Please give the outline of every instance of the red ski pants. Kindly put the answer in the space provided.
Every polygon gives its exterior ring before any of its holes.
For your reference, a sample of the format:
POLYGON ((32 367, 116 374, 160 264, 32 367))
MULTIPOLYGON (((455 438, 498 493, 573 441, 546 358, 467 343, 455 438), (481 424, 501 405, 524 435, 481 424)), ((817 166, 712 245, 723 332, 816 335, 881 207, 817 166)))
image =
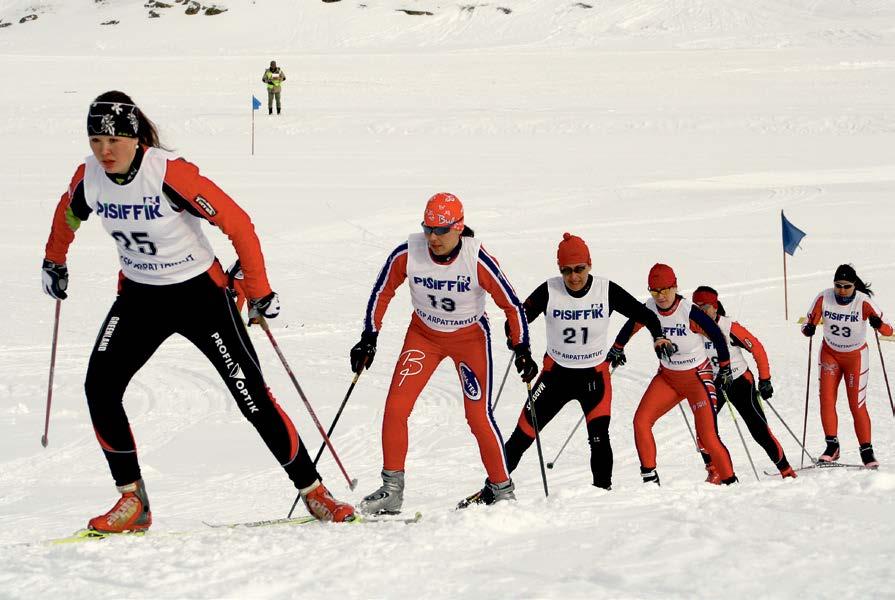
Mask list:
POLYGON ((661 367, 648 386, 634 415, 634 424, 635 441, 642 468, 654 469, 656 465, 656 446, 652 428, 656 421, 677 405, 682 399, 687 399, 693 413, 699 443, 709 455, 722 480, 730 478, 734 473, 729 452, 718 435, 715 410, 715 390, 711 367, 707 361, 699 367, 682 371, 675 371, 661 367))
POLYGON ((844 379, 849 406, 853 417, 856 436, 861 444, 871 442, 871 423, 866 404, 866 389, 869 371, 868 348, 866 344, 859 349, 848 352, 837 352, 823 342, 819 357, 820 409, 823 428, 826 436, 837 436, 838 420, 836 406, 839 383, 844 379))
POLYGON ((395 367, 386 402, 382 431, 384 470, 404 470, 408 446, 408 419, 418 397, 438 365, 447 357, 453 360, 461 384, 466 420, 478 444, 481 458, 491 483, 502 483, 509 479, 501 434, 491 412, 492 362, 489 325, 485 317, 475 324, 453 332, 439 332, 431 329, 414 316, 408 329, 402 350, 395 367))

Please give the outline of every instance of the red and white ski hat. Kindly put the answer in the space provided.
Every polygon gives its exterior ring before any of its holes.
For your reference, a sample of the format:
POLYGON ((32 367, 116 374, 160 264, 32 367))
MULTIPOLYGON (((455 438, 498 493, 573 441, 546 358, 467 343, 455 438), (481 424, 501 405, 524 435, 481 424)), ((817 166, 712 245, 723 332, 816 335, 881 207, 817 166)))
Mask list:
POLYGON ((653 290, 673 287, 677 287, 676 275, 671 267, 665 264, 657 263, 649 270, 648 281, 648 287, 653 290))
POLYGON ((563 234, 563 239, 559 244, 557 252, 557 262, 560 267, 572 265, 586 264, 591 266, 591 259, 588 247, 583 239, 567 232, 563 234))
POLYGON ((464 228, 464 212, 462 203, 456 196, 450 193, 441 192, 432 196, 427 202, 424 214, 423 224, 430 227, 444 227, 449 226, 453 229, 462 231, 464 228))

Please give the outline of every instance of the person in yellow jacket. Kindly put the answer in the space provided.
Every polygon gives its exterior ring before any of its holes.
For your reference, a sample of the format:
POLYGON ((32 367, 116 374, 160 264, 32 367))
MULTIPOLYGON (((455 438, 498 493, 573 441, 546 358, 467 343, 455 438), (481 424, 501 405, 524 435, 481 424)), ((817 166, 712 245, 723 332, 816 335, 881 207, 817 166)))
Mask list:
POLYGON ((267 86, 268 94, 268 113, 272 115, 274 99, 276 102, 277 115, 281 113, 281 87, 286 78, 283 69, 277 66, 276 61, 271 60, 269 68, 264 73, 262 80, 267 86))

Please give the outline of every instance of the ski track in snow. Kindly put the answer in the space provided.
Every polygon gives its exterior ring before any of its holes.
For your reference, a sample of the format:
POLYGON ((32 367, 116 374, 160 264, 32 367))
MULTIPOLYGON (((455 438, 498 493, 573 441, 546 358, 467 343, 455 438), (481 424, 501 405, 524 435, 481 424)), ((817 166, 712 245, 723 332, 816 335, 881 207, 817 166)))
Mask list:
MULTIPOLYGON (((155 517, 150 536, 59 546, 38 543, 73 532, 115 500, 114 488, 92 430, 82 390, 87 358, 114 293, 118 265, 113 243, 93 218, 81 227, 69 254, 70 298, 63 303, 48 449, 41 447, 53 305, 39 290, 39 266, 53 209, 87 147, 82 118, 89 99, 111 87, 129 91, 160 127, 163 140, 194 162, 248 211, 259 232, 271 280, 284 305, 272 329, 324 427, 329 425, 350 383, 347 353, 358 337, 370 287, 388 253, 418 226, 421 203, 435 191, 455 191, 465 202, 467 219, 523 297, 555 271, 555 246, 564 230, 586 238, 596 270, 645 300, 647 270, 657 260, 674 265, 683 294, 704 283, 717 288, 729 312, 762 340, 771 360, 775 408, 801 436, 809 346, 794 324, 840 262, 852 262, 873 286, 884 310, 895 310, 894 164, 895 7, 888 1, 788 0, 643 0, 426 3, 432 17, 396 12, 422 3, 228 0, 224 15, 187 17, 179 4, 150 21, 143 1, 75 3, 0 0, 0 64, 4 161, 0 166, 2 280, 6 285, 0 380, 0 598, 277 598, 456 598, 466 594, 518 598, 893 598, 895 423, 872 339, 868 401, 880 471, 805 471, 796 481, 754 476, 728 411, 718 414, 719 431, 733 458, 741 484, 722 489, 704 484, 705 470, 676 408, 654 426, 662 488, 641 485, 630 421, 656 366, 646 334, 627 345, 628 363, 613 375, 612 438, 615 462, 612 492, 592 488, 586 432, 581 427, 547 475, 551 495, 545 499, 534 445, 514 473, 517 503, 453 511, 456 502, 483 485, 484 471, 464 417, 460 386, 450 360, 437 370, 411 415, 405 509, 424 513, 421 523, 214 530, 201 521, 236 522, 284 517, 296 493, 203 357, 182 338, 171 337, 134 379, 125 399, 155 517), (287 71, 283 116, 255 113, 255 155, 250 157, 249 95, 265 100, 259 74, 272 57, 287 71), (779 211, 809 234, 788 263, 789 322, 784 320, 779 211)), ((379 485, 384 400, 411 310, 404 287, 390 305, 373 368, 361 376, 332 439, 357 489, 350 491, 328 451, 318 466, 333 494, 355 503, 379 485)), ((265 336, 251 331, 267 381, 314 457, 322 441, 265 336)), ((512 369, 494 416, 506 440, 517 422, 526 389, 512 369)), ((541 433, 545 461, 552 461, 581 414, 574 401, 541 433)), ((822 449, 814 340, 806 445, 813 455, 822 449)), ((859 461, 848 403, 840 396, 838 410, 843 462, 859 461)), ((797 444, 767 408, 772 429, 795 466, 801 462, 797 444)), ((493 341, 495 394, 510 355, 499 335, 493 341)), ((205 229, 225 266, 235 255, 220 231, 205 229)), ((755 442, 747 440, 758 473, 774 467, 755 442)), ((544 327, 539 320, 531 328, 535 354, 544 350, 544 327)), ((489 303, 493 329, 500 333, 504 315, 489 303)), ((892 369, 894 343, 881 347, 892 369)))

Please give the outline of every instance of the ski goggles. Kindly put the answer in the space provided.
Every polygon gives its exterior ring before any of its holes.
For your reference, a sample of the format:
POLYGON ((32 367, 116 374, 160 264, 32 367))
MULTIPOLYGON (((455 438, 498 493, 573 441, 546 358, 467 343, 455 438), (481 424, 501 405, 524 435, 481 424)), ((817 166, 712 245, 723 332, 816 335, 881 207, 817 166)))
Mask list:
POLYGON ((834 282, 834 287, 837 289, 848 290, 853 288, 855 284, 849 283, 842 283, 834 282))

